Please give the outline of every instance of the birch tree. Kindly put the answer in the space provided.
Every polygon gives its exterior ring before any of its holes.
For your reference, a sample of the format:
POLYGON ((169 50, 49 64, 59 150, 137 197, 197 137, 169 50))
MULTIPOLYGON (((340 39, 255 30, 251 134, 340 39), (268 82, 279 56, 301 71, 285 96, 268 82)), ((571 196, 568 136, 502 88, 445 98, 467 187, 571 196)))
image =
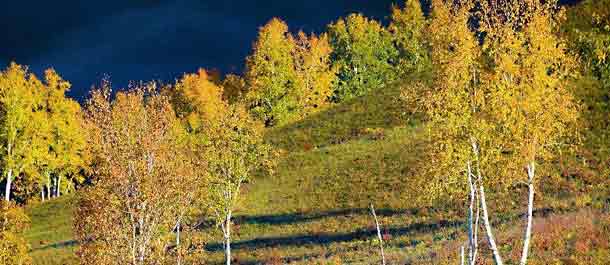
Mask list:
POLYGON ((542 166, 553 159, 560 150, 575 140, 579 108, 568 85, 570 80, 574 77, 575 61, 568 53, 565 41, 559 37, 558 33, 563 14, 562 10, 557 7, 557 1, 515 1, 510 3, 493 5, 482 4, 485 13, 482 28, 488 35, 489 46, 488 51, 489 57, 495 65, 485 82, 488 86, 502 94, 491 99, 491 103, 495 106, 494 119, 503 126, 503 133, 508 136, 506 147, 514 151, 513 160, 526 171, 516 176, 517 181, 522 181, 528 186, 527 218, 520 264, 526 265, 532 233, 535 187, 539 181, 537 177, 542 166))
POLYGON ((176 84, 173 103, 178 111, 178 116, 183 118, 191 139, 197 142, 197 149, 201 153, 193 155, 205 156, 209 182, 199 194, 208 211, 212 214, 216 222, 222 231, 225 250, 226 263, 231 264, 231 222, 234 211, 241 198, 242 186, 245 182, 250 181, 253 173, 265 164, 269 147, 263 142, 262 129, 262 124, 252 119, 244 107, 238 101, 231 105, 223 99, 223 87, 213 82, 203 69, 196 74, 186 74, 176 84))
POLYGON ((332 86, 336 79, 336 69, 333 68, 330 59, 332 49, 329 43, 327 34, 323 34, 319 37, 314 34, 308 35, 301 31, 297 34, 295 50, 294 54, 296 71, 299 81, 298 103, 303 114, 308 115, 319 111, 328 105, 332 94, 332 86))
POLYGON ((32 152, 36 152, 34 162, 28 171, 28 175, 33 175, 41 190, 42 199, 54 197, 58 197, 62 193, 74 189, 72 183, 79 183, 83 181, 80 171, 85 167, 87 157, 86 152, 86 131, 83 127, 83 121, 80 106, 76 101, 67 98, 65 94, 70 88, 70 83, 64 80, 53 70, 49 69, 45 73, 45 82, 40 91, 41 101, 40 110, 35 113, 37 132, 32 143, 32 152))
POLYGON ((42 84, 33 74, 28 73, 27 69, 12 62, 9 67, 0 73, 0 107, 1 111, 0 118, 0 136, 2 167, 2 177, 5 181, 5 200, 9 201, 11 197, 11 192, 13 180, 21 174, 33 162, 32 142, 37 132, 37 124, 33 123, 34 111, 40 106, 40 99, 39 94, 42 84))
POLYGON ((295 70, 293 54, 295 46, 294 40, 288 29, 286 23, 274 17, 264 26, 260 28, 258 38, 253 47, 253 53, 247 58, 245 78, 249 88, 246 98, 250 112, 267 126, 285 123, 293 119, 299 110, 297 97, 298 81, 295 70))
POLYGON ((392 7, 391 22, 388 29, 392 34, 393 39, 399 53, 397 67, 400 74, 404 75, 427 70, 430 66, 429 56, 425 42, 425 35, 426 19, 421 8, 421 4, 419 0, 406 0, 403 10, 397 6, 392 7))
POLYGON ((428 31, 432 48, 432 61, 434 69, 434 83, 424 100, 431 128, 431 139, 435 143, 432 174, 445 180, 428 182, 432 193, 445 193, 454 194, 468 189, 468 264, 475 264, 477 258, 478 230, 480 217, 496 264, 503 264, 504 260, 499 250, 490 220, 491 216, 485 194, 486 189, 505 190, 524 182, 528 185, 527 218, 521 264, 526 264, 531 236, 536 166, 552 157, 552 152, 571 136, 571 129, 576 121, 577 106, 565 84, 570 72, 572 62, 555 30, 557 25, 556 2, 524 1, 491 2, 479 1, 446 2, 439 0, 433 2, 432 18, 428 31), (480 22, 478 27, 473 27, 471 20, 474 16, 480 22), (470 11, 479 9, 475 14, 470 11))
POLYGON ((209 162, 209 168, 211 176, 210 193, 210 207, 216 221, 223 233, 223 239, 225 250, 226 265, 231 264, 231 238, 232 220, 236 206, 240 203, 243 184, 252 180, 252 176, 265 162, 268 152, 268 146, 263 143, 262 130, 261 125, 251 119, 243 107, 236 105, 230 105, 221 120, 217 124, 210 127, 208 133, 210 143, 207 155, 209 162))
POLYGON ((396 80, 398 76, 396 68, 398 56, 398 51, 392 42, 392 36, 389 31, 378 22, 358 14, 350 14, 346 19, 342 18, 328 26, 329 38, 333 51, 331 57, 333 64, 337 69, 337 79, 334 85, 333 102, 339 102, 363 95, 380 88, 396 80))
POLYGON ((75 223, 77 238, 82 244, 78 252, 82 264, 165 264, 173 259, 171 249, 175 242, 173 233, 188 201, 181 196, 189 189, 185 185, 198 189, 193 180, 197 171, 184 152, 178 136, 183 130, 179 123, 167 97, 160 95, 156 92, 156 84, 151 83, 126 92, 118 92, 115 101, 109 100, 110 94, 107 90, 98 90, 93 93, 87 108, 87 119, 90 124, 92 153, 94 154, 93 187, 83 192, 78 205, 77 214, 79 221, 75 223))

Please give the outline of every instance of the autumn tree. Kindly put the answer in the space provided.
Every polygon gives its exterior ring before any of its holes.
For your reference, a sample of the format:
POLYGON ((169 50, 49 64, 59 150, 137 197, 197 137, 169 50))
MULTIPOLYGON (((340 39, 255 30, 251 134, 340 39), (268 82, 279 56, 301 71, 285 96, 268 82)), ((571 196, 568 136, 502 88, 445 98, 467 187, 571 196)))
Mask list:
POLYGON ((23 210, 23 209, 10 202, 0 201, 0 264, 15 265, 26 265, 33 264, 29 255, 30 248, 25 239, 20 236, 30 226, 30 220, 23 210))
POLYGON ((0 118, 0 136, 2 167, 2 177, 5 181, 5 200, 9 201, 11 197, 11 191, 13 180, 21 174, 31 164, 34 159, 34 155, 39 152, 33 152, 31 143, 37 133, 39 123, 33 123, 34 114, 40 105, 40 90, 43 85, 34 75, 29 73, 25 67, 13 63, 4 71, 0 72, 0 109, 2 112, 0 118))
POLYGON ((229 265, 231 261, 231 222, 234 210, 241 198, 242 184, 251 179, 251 175, 265 163, 268 146, 263 143, 262 132, 262 124, 252 119, 249 114, 240 102, 230 104, 223 99, 223 87, 211 82, 203 69, 197 75, 187 74, 175 86, 176 95, 174 102, 180 106, 179 116, 183 118, 190 136, 197 144, 198 154, 192 154, 206 158, 206 172, 209 172, 209 182, 200 193, 202 203, 206 205, 206 211, 210 212, 223 232, 226 260, 229 265))
POLYGON ((392 6, 391 22, 388 29, 392 34, 392 36, 399 53, 397 65, 398 72, 403 75, 427 70, 430 66, 429 56, 427 47, 425 43, 424 31, 426 26, 426 19, 423 13, 420 0, 407 0, 403 9, 397 6, 392 6))
POLYGON ((346 19, 342 18, 328 26, 329 41, 333 51, 331 57, 332 62, 337 69, 337 79, 334 85, 333 101, 339 102, 364 95, 371 91, 381 88, 397 79, 396 67, 398 55, 398 51, 393 44, 390 32, 379 23, 360 14, 351 14, 346 19))
POLYGON ((43 88, 42 93, 43 100, 42 105, 45 122, 47 127, 41 131, 45 133, 36 140, 41 141, 47 154, 40 155, 37 161, 40 166, 35 168, 42 176, 41 183, 47 183, 40 186, 46 186, 48 198, 60 196, 62 192, 66 192, 74 188, 72 183, 80 183, 84 180, 80 173, 82 168, 86 166, 86 130, 83 129, 83 123, 80 105, 75 101, 66 97, 65 93, 69 90, 70 84, 59 76, 54 70, 50 69, 45 72, 45 78, 46 84, 43 88))
MULTIPOLYGON (((484 83, 500 95, 489 99, 494 107, 493 119, 502 126, 503 132, 507 137, 505 148, 509 148, 516 153, 512 159, 519 165, 526 168, 526 174, 517 174, 517 180, 523 180, 528 186, 527 221, 520 264, 525 265, 527 261, 532 230, 535 187, 539 180, 541 166, 545 166, 555 158, 557 153, 574 139, 579 109, 569 86, 569 80, 573 77, 575 61, 568 53, 565 41, 558 36, 558 30, 563 14, 557 11, 557 1, 523 1, 496 7, 483 5, 483 10, 487 12, 481 29, 487 33, 489 46, 486 51, 495 66, 484 83)), ((484 196, 482 187, 480 196, 484 196)), ((498 254, 495 260, 501 260, 498 254)))
POLYGON ((268 146, 263 142, 262 127, 258 122, 252 120, 244 108, 238 105, 230 105, 226 111, 222 119, 218 120, 217 124, 211 125, 208 130, 209 146, 207 155, 210 173, 212 178, 209 193, 210 208, 216 221, 221 228, 224 238, 225 253, 227 265, 231 263, 231 224, 234 211, 242 198, 242 185, 251 179, 256 170, 262 168, 269 153, 268 146))
POLYGON ((195 74, 185 74, 176 84, 174 90, 174 95, 173 99, 177 114, 183 117, 188 122, 189 130, 193 132, 202 132, 206 122, 216 121, 221 118, 226 108, 226 103, 223 99, 223 89, 218 78, 209 74, 205 69, 201 69, 195 74))
POLYGON ((168 98, 156 93, 156 83, 137 86, 130 91, 117 93, 115 100, 111 101, 109 90, 97 90, 93 92, 86 111, 94 163, 93 174, 93 185, 80 196, 76 215, 79 221, 75 223, 75 230, 81 246, 78 252, 82 264, 164 264, 172 259, 171 248, 177 245, 173 232, 178 233, 177 227, 189 204, 191 195, 186 192, 199 190, 199 174, 205 173, 191 159, 197 158, 189 155, 188 146, 184 146, 183 128, 178 122, 168 98))
POLYGON ((526 264, 531 234, 534 194, 538 165, 546 165, 554 155, 554 151, 569 139, 576 120, 577 107, 565 81, 569 76, 572 61, 556 31, 557 24, 556 2, 516 1, 488 5, 487 1, 468 1, 457 3, 433 0, 432 18, 428 31, 432 48, 432 60, 434 68, 434 85, 427 93, 425 107, 432 126, 431 137, 435 143, 432 170, 434 176, 441 177, 442 181, 427 181, 432 192, 438 194, 446 193, 454 194, 466 189, 469 198, 468 221, 469 246, 468 263, 475 264, 477 256, 477 234, 480 217, 483 223, 490 248, 497 264, 503 264, 503 259, 496 242, 492 229, 485 194, 486 189, 500 191, 526 183, 528 188, 527 218, 521 264, 526 264), (473 29, 471 20, 475 14, 480 26, 473 29), (477 9, 481 11, 474 14, 469 11, 477 9))
POLYGON ((328 37, 325 33, 318 37, 314 34, 308 35, 301 31, 297 35, 294 55, 296 71, 299 81, 299 87, 298 100, 301 110, 305 114, 314 113, 324 108, 328 104, 332 94, 332 85, 336 78, 336 72, 331 63, 330 58, 332 50, 328 41, 328 37))
POLYGON ((246 96, 246 102, 251 113, 258 119, 263 121, 267 126, 271 126, 287 122, 294 118, 299 111, 298 106, 297 90, 299 86, 293 58, 293 53, 295 46, 294 39, 288 31, 288 25, 279 19, 274 18, 264 26, 260 28, 257 41, 254 43, 253 54, 247 58, 245 79, 249 89, 246 96))

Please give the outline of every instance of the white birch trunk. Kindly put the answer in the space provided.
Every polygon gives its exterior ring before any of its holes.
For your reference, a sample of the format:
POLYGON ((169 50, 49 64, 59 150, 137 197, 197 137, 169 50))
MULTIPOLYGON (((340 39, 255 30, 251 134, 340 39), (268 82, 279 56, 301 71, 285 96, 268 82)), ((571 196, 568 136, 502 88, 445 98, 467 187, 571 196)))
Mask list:
POLYGON ((57 191, 57 178, 53 178, 53 184, 52 193, 53 191, 52 197, 56 197, 57 191))
POLYGON ((180 221, 181 223, 180 217, 177 222, 176 229, 176 248, 178 252, 177 255, 177 265, 181 265, 181 255, 182 255, 180 247, 180 228, 181 230, 180 221))
POLYGON ((224 232, 225 246, 225 253, 226 265, 230 265, 231 263, 231 241, 230 237, 231 233, 231 220, 232 214, 230 210, 226 216, 224 232))
POLYGON ((534 192, 535 162, 531 161, 527 167, 528 177, 528 204, 527 221, 526 232, 525 230, 523 250, 520 263, 522 265, 526 265, 528 256, 530 242, 531 238, 533 217, 534 192))
POLYGON ((61 193, 61 175, 58 175, 57 177, 58 181, 57 182, 56 197, 60 197, 61 193))
POLYGON ((483 211, 483 219, 486 230, 487 237, 489 242, 490 248, 492 251, 494 258, 495 261, 497 265, 503 265, 503 262, 495 241, 491 225, 489 221, 489 218, 488 211, 485 197, 484 188, 481 184, 480 189, 480 193, 481 207, 483 211))
POLYGON ((461 246, 460 259, 460 263, 461 265, 465 265, 465 253, 464 246, 461 246))
POLYGON ((47 178, 47 183, 46 187, 47 189, 47 193, 46 195, 49 200, 51 199, 51 181, 50 174, 48 173, 46 174, 47 178))
POLYGON ((468 178, 467 176, 470 192, 470 200, 468 214, 468 236, 469 240, 468 263, 469 265, 473 265, 475 260, 475 251, 477 242, 475 242, 474 223, 474 208, 476 192, 472 177, 473 176, 472 169, 470 163, 468 163, 468 178))
POLYGON ((11 188, 12 182, 12 169, 9 169, 7 174, 5 192, 5 199, 7 202, 10 201, 11 188))
POLYGON ((376 226, 377 234, 380 244, 380 250, 382 261, 382 265, 384 265, 386 264, 384 251, 383 244, 383 240, 381 232, 380 227, 373 204, 370 205, 370 206, 372 214, 374 218, 376 226))

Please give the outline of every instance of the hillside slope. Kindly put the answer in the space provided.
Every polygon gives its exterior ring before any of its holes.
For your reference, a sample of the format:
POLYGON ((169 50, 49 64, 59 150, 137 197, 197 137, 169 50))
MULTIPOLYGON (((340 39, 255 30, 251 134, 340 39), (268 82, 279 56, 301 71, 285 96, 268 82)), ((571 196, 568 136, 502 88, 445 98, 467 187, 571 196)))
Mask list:
MULTIPOLYGON (((281 151, 275 176, 257 178, 245 187, 246 195, 235 216, 234 253, 236 264, 378 264, 379 258, 374 221, 368 208, 371 203, 376 206, 383 232, 388 260, 393 264, 428 264, 446 263, 457 264, 457 251, 466 238, 462 225, 464 213, 456 206, 437 204, 434 209, 416 206, 407 192, 417 189, 408 186, 408 178, 416 176, 413 167, 423 149, 424 129, 404 115, 399 98, 400 90, 395 87, 330 108, 296 123, 268 130, 266 139, 281 151)), ((532 264, 547 264, 557 261, 566 264, 608 264, 610 229, 608 187, 601 186, 588 195, 552 193, 540 198, 536 222, 532 264), (564 263, 570 260, 578 263, 564 263)), ((72 240, 71 228, 75 197, 68 196, 29 207, 28 211, 33 221, 33 226, 26 236, 32 245, 35 264, 77 264, 73 253, 78 244, 72 240)), ((498 238, 503 252, 515 256, 520 249, 517 245, 523 225, 520 211, 495 212, 505 202, 492 200, 491 207, 497 219, 498 238)), ((210 240, 206 247, 209 264, 222 264, 223 258, 219 232, 213 229, 203 230, 210 240)), ((562 189, 553 187, 548 190, 562 189)))

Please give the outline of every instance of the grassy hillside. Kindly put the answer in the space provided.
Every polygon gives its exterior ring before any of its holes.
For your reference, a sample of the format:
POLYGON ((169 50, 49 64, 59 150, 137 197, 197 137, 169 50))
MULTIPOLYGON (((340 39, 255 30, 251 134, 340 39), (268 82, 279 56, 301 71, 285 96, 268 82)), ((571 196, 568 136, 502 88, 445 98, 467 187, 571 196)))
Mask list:
MULTIPOLYGON (((409 198, 408 178, 416 176, 412 167, 424 147, 422 139, 425 135, 421 127, 404 115, 398 99, 400 92, 399 88, 391 88, 382 93, 366 96, 321 112, 296 123, 269 130, 265 138, 282 151, 275 176, 256 179, 246 187, 246 197, 235 217, 234 248, 236 264, 378 264, 378 247, 373 220, 368 208, 371 202, 377 207, 385 241, 387 255, 392 264, 426 264, 447 262, 456 265, 459 246, 465 239, 462 225, 464 213, 457 207, 439 204, 434 209, 417 207, 409 198)), ((609 264, 609 255, 610 221, 607 185, 586 189, 595 191, 586 196, 576 191, 586 188, 567 180, 560 186, 548 187, 547 196, 540 197, 535 230, 533 264, 609 264), (589 263, 568 263, 573 261, 581 261, 589 263)), ((78 244, 72 240, 71 228, 74 197, 68 196, 56 200, 27 207, 34 224, 26 236, 31 244, 35 264, 75 264, 74 251, 78 244)), ((521 247, 513 244, 521 236, 523 221, 518 211, 495 211, 506 204, 491 197, 491 207, 497 221, 498 239, 503 252, 515 256, 521 247)), ((223 259, 219 232, 212 230, 206 230, 210 242, 205 246, 209 264, 221 264, 223 259)), ((511 209, 524 209, 519 204, 511 209)))
POLYGON ((73 239, 72 229, 74 204, 74 196, 65 196, 46 203, 39 203, 27 206, 26 211, 32 220, 32 225, 25 235, 25 237, 30 243, 32 250, 31 255, 35 265, 43 265, 77 264, 74 254, 76 243, 73 239))

